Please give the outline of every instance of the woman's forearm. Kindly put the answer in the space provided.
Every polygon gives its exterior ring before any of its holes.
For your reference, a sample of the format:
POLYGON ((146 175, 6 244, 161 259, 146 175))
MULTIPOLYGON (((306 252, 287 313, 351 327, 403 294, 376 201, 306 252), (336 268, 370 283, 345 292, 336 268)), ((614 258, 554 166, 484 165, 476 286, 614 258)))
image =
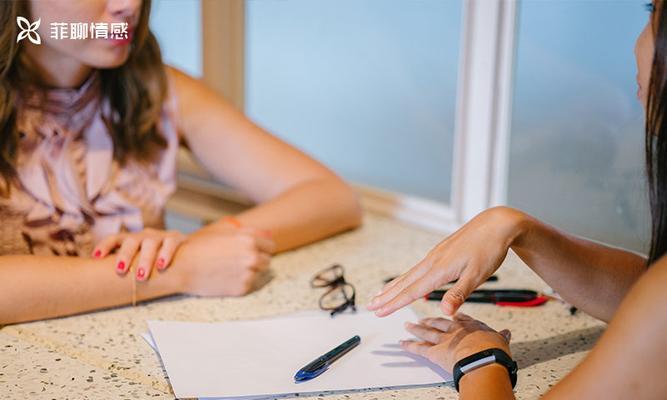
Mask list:
POLYGON ((167 68, 168 76, 173 83, 178 103, 178 130, 194 156, 213 177, 238 191, 259 205, 241 214, 238 218, 243 225, 270 231, 279 251, 297 247, 359 225, 361 221, 360 209, 354 191, 325 166, 255 124, 225 99, 202 83, 173 68, 167 68))
POLYGON ((460 400, 475 400, 479 399, 492 400, 511 400, 515 399, 512 388, 507 369, 503 366, 499 364, 491 364, 470 372, 464 375, 459 382, 460 400))
POLYGON ((511 247, 520 258, 555 290, 563 299, 595 317, 608 322, 629 289, 646 269, 646 259, 636 253, 603 245, 567 234, 524 214, 518 219, 521 233, 516 237, 511 247))
POLYGON ((282 251, 313 242, 339 232, 359 226, 361 222, 361 212, 356 195, 352 189, 339 179, 332 177, 306 182, 288 190, 275 198, 242 213, 237 216, 242 225, 270 231, 276 244, 276 251, 282 251))
MULTIPOLYGON (((35 256, 0 256, 0 325, 57 317, 128 304, 132 302, 134 273, 119 277, 114 268, 114 257, 108 257, 102 260, 74 257, 35 256)), ((178 292, 180 276, 172 271, 155 274, 149 281, 136 283, 137 301, 169 295, 178 292)))

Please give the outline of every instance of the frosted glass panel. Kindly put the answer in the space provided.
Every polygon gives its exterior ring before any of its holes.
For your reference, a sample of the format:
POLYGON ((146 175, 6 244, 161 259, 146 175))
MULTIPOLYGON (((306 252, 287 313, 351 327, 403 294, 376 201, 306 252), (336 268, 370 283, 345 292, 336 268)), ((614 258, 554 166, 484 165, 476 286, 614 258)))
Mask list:
POLYGON ((636 98, 636 69, 633 53, 634 41, 648 18, 642 2, 630 0, 592 1, 521 1, 519 9, 518 43, 510 153, 509 204, 527 211, 557 226, 594 239, 635 249, 644 249, 649 230, 643 172, 643 116, 641 107, 636 98))
POLYGON ((449 203, 451 188, 452 154, 459 44, 461 25, 461 0, 248 0, 246 4, 246 111, 250 117, 274 133, 318 158, 352 181, 449 203))
POLYGON ((201 58, 202 45, 201 32, 202 28, 201 21, 201 5, 200 0, 153 0, 151 13, 150 24, 151 29, 159 41, 164 62, 174 66, 195 77, 200 77, 202 73, 201 58))

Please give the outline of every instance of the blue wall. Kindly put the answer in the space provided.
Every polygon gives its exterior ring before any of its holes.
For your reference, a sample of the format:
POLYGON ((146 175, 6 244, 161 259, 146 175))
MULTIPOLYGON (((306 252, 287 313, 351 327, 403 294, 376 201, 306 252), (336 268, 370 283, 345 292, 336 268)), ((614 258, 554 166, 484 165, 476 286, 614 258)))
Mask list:
POLYGON ((150 23, 151 29, 158 39, 162 50, 163 58, 166 63, 174 66, 193 76, 198 77, 202 76, 202 68, 201 7, 200 0, 153 0, 150 23))
POLYGON ((613 244, 642 249, 648 238, 648 220, 643 174, 643 111, 636 97, 636 67, 633 53, 634 41, 649 17, 641 0, 598 0, 594 1, 520 1, 518 40, 510 156, 509 203, 570 231, 613 244))
POLYGON ((448 202, 450 196, 453 136, 462 4, 457 0, 248 0, 246 10, 247 44, 246 107, 248 114, 266 128, 318 158, 352 181, 448 202))

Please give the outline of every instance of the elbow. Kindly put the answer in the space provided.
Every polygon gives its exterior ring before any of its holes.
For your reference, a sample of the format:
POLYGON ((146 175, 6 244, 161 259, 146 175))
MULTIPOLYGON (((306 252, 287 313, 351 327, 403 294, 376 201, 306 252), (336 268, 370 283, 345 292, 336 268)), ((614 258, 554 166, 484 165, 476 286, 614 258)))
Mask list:
POLYGON ((4 307, 0 311, 0 329, 1 329, 6 326, 14 324, 18 322, 15 315, 12 315, 11 311, 4 307))
POLYGON ((361 204, 358 193, 348 184, 341 180, 337 181, 337 196, 336 196, 338 207, 338 218, 341 223, 343 229, 354 229, 359 227, 362 225, 363 215, 361 204))
POLYGON ((20 315, 17 315, 16 305, 13 300, 17 299, 13 292, 12 294, 11 287, 4 285, 0 288, 0 330, 5 326, 14 324, 20 322, 20 315))

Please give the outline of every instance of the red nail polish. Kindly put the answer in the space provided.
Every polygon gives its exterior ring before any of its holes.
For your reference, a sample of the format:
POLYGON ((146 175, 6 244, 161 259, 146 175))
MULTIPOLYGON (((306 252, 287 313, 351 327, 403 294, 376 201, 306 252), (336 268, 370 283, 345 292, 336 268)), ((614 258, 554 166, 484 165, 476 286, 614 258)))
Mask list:
POLYGON ((117 265, 117 270, 122 272, 123 271, 125 270, 125 265, 124 261, 120 261, 117 265))
POLYGON ((145 275, 145 271, 144 268, 139 268, 137 271, 137 276, 139 279, 143 279, 145 275))
POLYGON ((99 258, 101 255, 101 250, 97 249, 99 250, 97 250, 94 252, 94 256, 95 258, 99 258))
POLYGON ((165 265, 165 261, 164 258, 159 258, 156 264, 158 269, 163 269, 165 265))

